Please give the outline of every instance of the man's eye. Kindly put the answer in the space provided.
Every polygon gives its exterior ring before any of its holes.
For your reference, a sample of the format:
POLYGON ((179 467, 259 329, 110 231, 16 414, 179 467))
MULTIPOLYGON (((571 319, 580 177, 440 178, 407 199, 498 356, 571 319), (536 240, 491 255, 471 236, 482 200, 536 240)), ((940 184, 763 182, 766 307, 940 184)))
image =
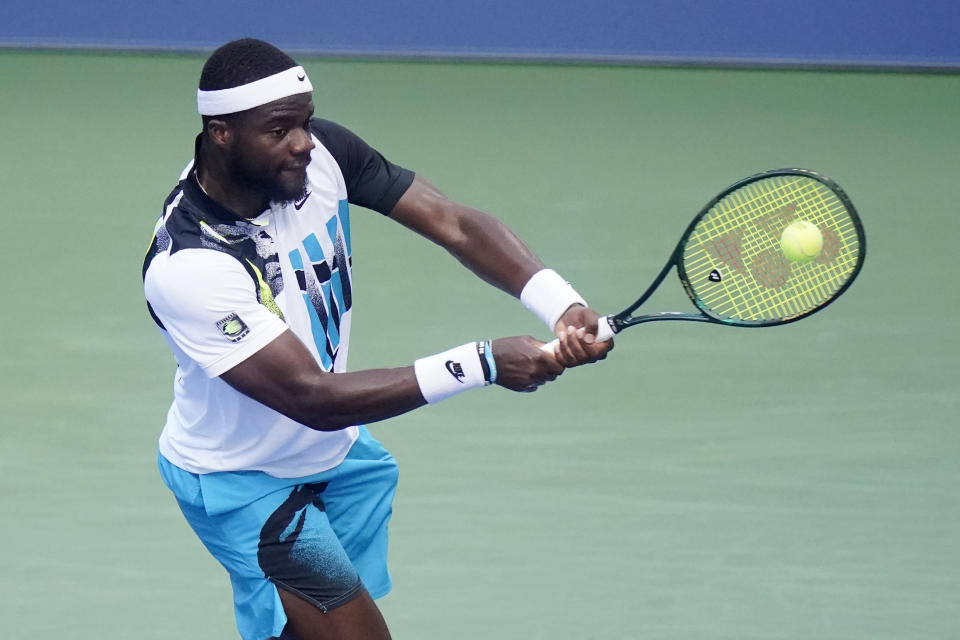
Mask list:
POLYGON ((275 137, 281 138, 285 137, 287 133, 287 129, 276 129, 271 132, 275 137))

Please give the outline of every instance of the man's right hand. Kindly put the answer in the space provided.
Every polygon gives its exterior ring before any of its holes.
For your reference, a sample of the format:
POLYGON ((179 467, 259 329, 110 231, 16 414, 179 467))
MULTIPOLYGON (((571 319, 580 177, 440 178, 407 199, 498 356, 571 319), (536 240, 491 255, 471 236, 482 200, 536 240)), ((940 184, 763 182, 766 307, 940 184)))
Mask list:
POLYGON ((554 380, 564 371, 564 367, 558 363, 555 357, 540 348, 544 343, 529 336, 519 336, 493 340, 491 346, 497 369, 496 384, 511 390, 521 392, 531 392, 547 382, 554 380))

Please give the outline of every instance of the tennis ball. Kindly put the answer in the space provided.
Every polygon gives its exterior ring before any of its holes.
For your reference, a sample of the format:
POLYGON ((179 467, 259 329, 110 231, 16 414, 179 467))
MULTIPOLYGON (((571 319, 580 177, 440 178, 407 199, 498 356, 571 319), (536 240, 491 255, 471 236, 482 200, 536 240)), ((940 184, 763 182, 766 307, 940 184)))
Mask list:
POLYGON ((784 256, 791 261, 801 263, 806 263, 818 257, 823 249, 823 237, 818 227, 807 221, 800 220, 792 223, 785 228, 780 239, 780 245, 784 256))

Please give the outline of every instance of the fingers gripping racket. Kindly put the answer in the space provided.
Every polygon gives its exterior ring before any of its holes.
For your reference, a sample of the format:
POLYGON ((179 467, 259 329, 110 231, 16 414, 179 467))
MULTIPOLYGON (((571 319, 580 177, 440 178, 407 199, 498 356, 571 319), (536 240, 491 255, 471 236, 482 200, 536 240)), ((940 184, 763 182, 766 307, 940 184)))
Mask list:
MULTIPOLYGON (((661 272, 635 302, 619 313, 609 315, 599 323, 597 341, 607 340, 627 327, 651 321, 686 320, 745 327, 759 327, 781 325, 804 318, 827 306, 847 289, 861 269, 866 249, 863 227, 850 199, 834 181, 813 171, 801 169, 778 169, 754 175, 735 183, 710 201, 689 225, 661 272), (633 315, 661 284, 673 266, 696 311, 671 311, 633 315)), ((543 349, 554 352, 558 340, 545 344, 543 349)))

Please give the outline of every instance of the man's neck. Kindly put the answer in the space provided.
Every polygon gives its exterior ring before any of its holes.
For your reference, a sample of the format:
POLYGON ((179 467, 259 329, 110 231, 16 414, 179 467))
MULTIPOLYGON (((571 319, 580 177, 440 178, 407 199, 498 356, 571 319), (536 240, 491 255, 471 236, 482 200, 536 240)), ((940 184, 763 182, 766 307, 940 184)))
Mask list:
POLYGON ((235 180, 231 180, 218 158, 213 158, 201 151, 201 160, 198 164, 196 172, 197 182, 206 195, 241 218, 250 219, 257 217, 269 206, 269 202, 258 192, 243 184, 238 184, 235 180))

